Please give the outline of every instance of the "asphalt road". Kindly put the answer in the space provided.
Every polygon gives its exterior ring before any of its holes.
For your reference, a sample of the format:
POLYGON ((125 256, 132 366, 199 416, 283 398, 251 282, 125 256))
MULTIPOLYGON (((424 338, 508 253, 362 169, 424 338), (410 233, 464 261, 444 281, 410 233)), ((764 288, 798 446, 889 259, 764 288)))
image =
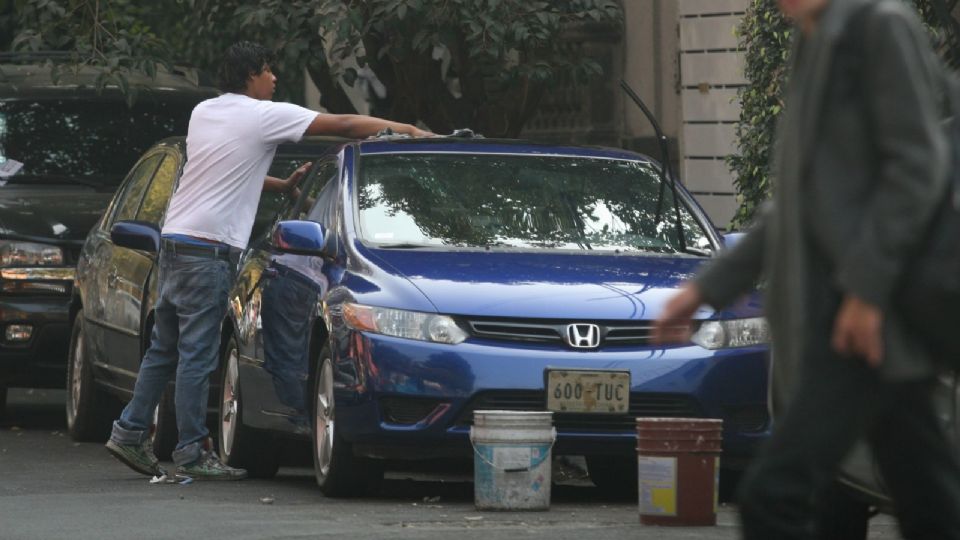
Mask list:
MULTIPOLYGON (((283 468, 275 479, 234 482, 154 485, 112 459, 99 444, 75 443, 64 433, 63 391, 11 390, 7 414, 0 421, 0 540, 39 539, 108 539, 227 538, 232 540, 274 538, 427 539, 488 539, 539 538, 581 540, 585 538, 716 539, 739 538, 735 509, 722 504, 716 527, 692 528, 640 526, 636 504, 608 500, 584 478, 570 478, 555 487, 549 512, 476 512, 469 471, 436 473, 428 471, 389 473, 382 494, 373 499, 343 500, 325 498, 316 488, 310 468, 283 468)), ((870 539, 898 538, 893 520, 882 515, 872 521, 870 539)))

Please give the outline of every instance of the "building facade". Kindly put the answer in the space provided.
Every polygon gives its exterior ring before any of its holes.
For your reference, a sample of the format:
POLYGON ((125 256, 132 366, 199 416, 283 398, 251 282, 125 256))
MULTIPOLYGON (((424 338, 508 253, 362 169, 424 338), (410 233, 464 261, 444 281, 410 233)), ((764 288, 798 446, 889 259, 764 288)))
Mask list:
POLYGON ((590 55, 604 67, 604 76, 586 88, 564 88, 546 97, 539 113, 526 127, 523 136, 548 140, 617 146, 637 150, 659 159, 661 152, 651 124, 618 86, 622 78, 637 92, 657 118, 668 140, 672 162, 681 180, 694 194, 719 227, 726 227, 738 206, 732 175, 724 159, 736 151, 734 129, 740 113, 737 91, 746 84, 743 73, 743 51, 739 49, 736 31, 750 0, 622 0, 625 21, 622 29, 580 29, 570 37, 579 52, 590 55))

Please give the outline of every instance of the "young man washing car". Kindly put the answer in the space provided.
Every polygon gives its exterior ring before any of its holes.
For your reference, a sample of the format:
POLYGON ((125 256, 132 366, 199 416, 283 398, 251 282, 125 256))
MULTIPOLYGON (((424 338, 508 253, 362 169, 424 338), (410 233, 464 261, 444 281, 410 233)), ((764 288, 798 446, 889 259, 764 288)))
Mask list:
POLYGON ((186 142, 187 160, 180 183, 171 200, 163 226, 159 263, 159 293, 151 342, 141 364, 133 397, 115 423, 107 448, 115 457, 139 473, 153 476, 162 472, 147 439, 153 413, 169 380, 175 377, 175 405, 179 442, 173 454, 177 474, 200 479, 241 479, 247 471, 222 464, 211 447, 206 419, 210 375, 217 366, 221 327, 240 252, 247 246, 262 190, 292 193, 309 165, 300 168, 285 180, 265 176, 279 143, 299 141, 304 135, 333 135, 362 139, 386 128, 414 136, 432 135, 413 126, 367 116, 322 114, 293 104, 271 102, 277 80, 269 67, 275 58, 269 50, 255 43, 239 42, 228 48, 219 73, 222 95, 199 104, 191 115, 186 142))

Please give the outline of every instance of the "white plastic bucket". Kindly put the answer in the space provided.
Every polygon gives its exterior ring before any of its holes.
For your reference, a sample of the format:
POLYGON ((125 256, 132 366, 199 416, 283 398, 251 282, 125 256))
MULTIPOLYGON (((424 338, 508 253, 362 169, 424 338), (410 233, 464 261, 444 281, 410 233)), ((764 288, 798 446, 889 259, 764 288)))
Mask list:
POLYGON ((556 439, 556 430, 552 425, 552 412, 502 411, 479 411, 474 411, 474 424, 471 428, 470 437, 474 450, 475 505, 478 510, 548 510, 550 504, 552 447, 556 439))

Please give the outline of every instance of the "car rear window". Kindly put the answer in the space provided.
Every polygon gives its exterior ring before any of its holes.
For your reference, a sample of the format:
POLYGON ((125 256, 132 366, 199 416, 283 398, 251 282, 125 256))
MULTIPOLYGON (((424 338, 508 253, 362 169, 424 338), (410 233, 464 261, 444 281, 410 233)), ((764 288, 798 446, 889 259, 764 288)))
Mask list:
POLYGON ((102 184, 117 185, 144 151, 157 141, 170 136, 186 134, 189 117, 196 102, 188 100, 162 101, 158 99, 140 99, 131 108, 121 99, 51 99, 25 100, 0 100, 0 162, 11 158, 25 165, 11 181, 69 180, 79 178, 102 184))

